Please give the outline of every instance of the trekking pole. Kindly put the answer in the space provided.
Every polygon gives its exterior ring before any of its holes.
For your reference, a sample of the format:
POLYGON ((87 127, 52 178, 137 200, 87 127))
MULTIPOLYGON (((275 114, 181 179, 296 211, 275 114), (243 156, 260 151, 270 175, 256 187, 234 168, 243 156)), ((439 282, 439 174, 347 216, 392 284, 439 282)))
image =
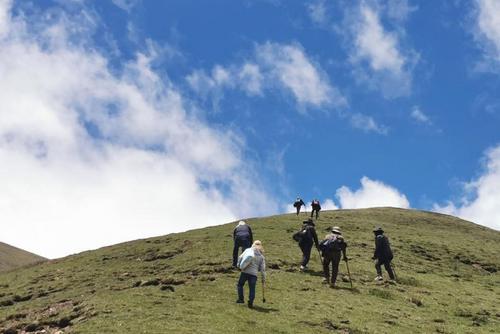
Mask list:
POLYGON ((395 268, 395 267, 393 264, 391 265, 395 280, 397 282, 398 280, 395 268))
POLYGON ((262 284, 262 302, 265 303, 266 303, 265 294, 265 281, 263 281, 262 284))
POLYGON ((351 287, 352 290, 353 286, 350 272, 348 264, 348 261, 347 258, 345 262, 346 264, 348 274, 351 287))

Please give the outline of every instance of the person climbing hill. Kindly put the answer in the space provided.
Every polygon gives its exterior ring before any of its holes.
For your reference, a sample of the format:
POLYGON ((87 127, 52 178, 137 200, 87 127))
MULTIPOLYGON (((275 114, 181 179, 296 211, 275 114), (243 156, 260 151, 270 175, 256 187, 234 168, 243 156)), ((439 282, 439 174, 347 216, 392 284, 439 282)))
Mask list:
POLYGON ((253 304, 255 297, 256 286, 258 278, 258 273, 260 272, 262 276, 262 284, 265 285, 266 275, 266 264, 264 255, 264 250, 261 241, 256 240, 251 247, 244 251, 238 258, 238 267, 241 271, 237 286, 237 290, 238 298, 236 303, 244 303, 244 294, 243 287, 248 280, 249 290, 248 308, 253 308, 253 304))
POLYGON ((318 219, 319 215, 319 211, 321 210, 321 206, 319 201, 318 199, 314 199, 311 203, 312 210, 311 213, 311 218, 313 218, 313 214, 316 213, 316 219, 318 219))
POLYGON ((304 207, 306 206, 304 202, 301 198, 297 197, 297 198, 293 205, 296 209, 296 214, 299 215, 301 208, 303 205, 304 207))
POLYGON ((375 248, 374 255, 372 258, 375 262, 375 266, 377 273, 376 281, 380 281, 383 280, 381 267, 383 264, 388 274, 390 279, 393 280, 395 279, 394 273, 391 266, 391 262, 393 258, 393 254, 390 246, 389 239, 385 236, 382 228, 380 227, 373 230, 375 237, 375 248))
POLYGON ((313 244, 315 244, 316 248, 319 249, 318 237, 315 229, 315 225, 312 219, 307 219, 309 220, 303 222, 303 225, 300 231, 296 232, 293 237, 294 240, 297 241, 303 255, 302 260, 300 267, 300 270, 303 271, 307 270, 307 266, 310 259, 311 251, 313 244))
POLYGON ((253 236, 251 227, 244 221, 240 221, 233 231, 233 240, 234 242, 232 264, 234 268, 237 266, 237 262, 239 250, 240 246, 243 251, 250 247, 253 242, 253 236))
POLYGON ((319 247, 322 253, 323 259, 323 266, 324 276, 323 282, 326 284, 330 283, 330 287, 336 287, 336 281, 338 274, 339 265, 341 258, 341 254, 342 252, 344 262, 348 260, 346 253, 347 244, 344 239, 342 235, 341 231, 339 227, 331 227, 331 233, 326 235, 324 240, 320 242, 319 247), (332 265, 332 269, 331 282, 330 279, 330 272, 329 268, 330 262, 332 265))

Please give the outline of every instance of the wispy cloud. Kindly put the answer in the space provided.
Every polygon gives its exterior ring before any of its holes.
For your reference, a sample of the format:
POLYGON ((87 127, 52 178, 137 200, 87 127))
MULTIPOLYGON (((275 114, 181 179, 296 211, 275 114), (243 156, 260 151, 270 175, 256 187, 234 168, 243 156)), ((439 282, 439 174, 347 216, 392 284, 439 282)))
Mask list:
POLYGON ((266 92, 285 92, 286 96, 290 96, 297 103, 299 112, 306 112, 307 108, 331 107, 330 108, 345 106, 347 102, 338 89, 331 84, 327 75, 322 69, 320 65, 311 60, 299 44, 283 44, 267 42, 256 46, 254 57, 239 64, 232 64, 227 66, 215 65, 210 76, 202 70, 195 71, 186 77, 191 88, 202 94, 212 93, 217 97, 221 97, 223 89, 240 89, 250 96, 261 96, 266 92))
POLYGON ((432 122, 428 116, 421 110, 419 106, 414 106, 412 109, 411 114, 410 114, 413 119, 420 123, 431 125, 433 123, 432 122))
POLYGON ((358 81, 366 84, 374 90, 378 90, 387 98, 395 98, 410 95, 412 87, 412 70, 418 58, 417 53, 410 49, 404 49, 400 42, 400 33, 405 30, 401 27, 398 31, 388 31, 384 26, 381 19, 381 8, 362 1, 357 9, 347 11, 345 24, 348 29, 341 32, 348 31, 346 37, 349 45, 351 62, 355 66, 354 73, 358 81))
POLYGON ((500 144, 486 151, 484 159, 484 169, 481 175, 477 178, 469 182, 464 183, 463 192, 460 196, 460 199, 456 202, 451 201, 444 205, 434 204, 434 210, 440 212, 454 215, 497 230, 500 230, 500 202, 500 144))
POLYGON ((309 16, 314 23, 320 25, 324 25, 328 22, 327 9, 325 4, 325 0, 313 0, 306 4, 309 16))
MULTIPOLYGON (((2 240, 51 258, 122 241, 221 223, 237 217, 275 211, 276 207, 244 157, 244 140, 227 129, 214 128, 195 116, 186 106, 191 104, 167 77, 158 75, 152 66, 156 53, 154 49, 138 52, 134 59, 121 64, 124 70, 109 69, 110 60, 95 47, 90 36, 80 31, 91 30, 84 7, 75 17, 52 8, 50 16, 11 16, 8 2, 0 1, 0 70, 2 77, 0 84, 0 161, 4 172, 0 174, 0 210, 2 214, 2 240)), ((217 69, 212 72, 212 80, 219 84, 227 80, 225 72, 217 69)))
POLYGON ((356 114, 352 114, 350 119, 351 123, 354 127, 362 130, 366 132, 373 132, 384 135, 388 134, 388 128, 383 125, 379 125, 373 118, 373 117, 358 113, 354 113, 356 114))
POLYGON ((472 29, 475 35, 477 43, 483 52, 483 60, 479 65, 477 69, 489 71, 500 71, 500 2, 495 0, 476 0, 476 14, 475 27, 472 29))

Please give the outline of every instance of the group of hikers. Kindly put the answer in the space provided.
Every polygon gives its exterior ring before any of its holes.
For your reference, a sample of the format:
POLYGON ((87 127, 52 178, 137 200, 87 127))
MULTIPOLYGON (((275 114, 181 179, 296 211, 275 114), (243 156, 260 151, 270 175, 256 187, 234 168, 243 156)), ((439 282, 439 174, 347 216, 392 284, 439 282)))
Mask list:
MULTIPOLYGON (((313 210, 310 218, 302 222, 300 230, 293 234, 293 239, 297 242, 302 254, 302 260, 299 267, 301 272, 307 271, 313 246, 317 249, 322 262, 324 278, 323 283, 328 284, 333 288, 337 287, 336 283, 341 259, 345 260, 350 280, 347 253, 346 255, 347 243, 342 234, 340 227, 334 226, 329 228, 329 233, 319 242, 313 219, 313 211, 318 219, 321 208, 319 200, 313 200, 311 204, 313 210)), ((244 286, 248 281, 249 289, 248 307, 253 309, 258 272, 262 274, 262 283, 264 288, 266 277, 266 265, 263 246, 260 240, 253 240, 252 228, 245 221, 240 221, 233 231, 234 246, 233 251, 233 267, 241 270, 240 276, 237 285, 238 298, 236 303, 244 303, 244 286), (240 247, 244 251, 238 256, 240 247)), ((395 281, 395 275, 391 265, 393 255, 389 241, 381 227, 377 227, 373 230, 375 242, 375 248, 373 258, 377 275, 374 281, 383 281, 382 265, 387 272, 391 281, 395 281)), ((305 205, 302 199, 298 198, 294 205, 297 210, 297 216, 300 212, 300 207, 305 205)), ((263 302, 266 299, 263 294, 263 302)))
MULTIPOLYGON (((319 200, 315 199, 314 198, 311 202, 311 217, 312 219, 315 212, 316 218, 317 220, 319 217, 319 211, 321 210, 321 206, 319 200)), ((295 207, 296 211, 296 215, 298 216, 303 205, 307 215, 307 211, 305 202, 299 197, 297 197, 297 198, 293 205, 295 207)))

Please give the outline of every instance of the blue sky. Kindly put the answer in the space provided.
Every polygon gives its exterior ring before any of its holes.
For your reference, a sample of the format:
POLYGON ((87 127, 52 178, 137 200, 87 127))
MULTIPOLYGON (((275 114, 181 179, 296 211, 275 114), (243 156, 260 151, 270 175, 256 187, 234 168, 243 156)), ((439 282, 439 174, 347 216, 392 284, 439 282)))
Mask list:
POLYGON ((213 1, 148 1, 144 0, 19 2, 0 0, 0 38, 4 56, 0 58, 0 72, 5 74, 1 124, 0 162, 16 172, 2 176, 6 189, 0 201, 9 225, 3 241, 52 257, 126 240, 221 223, 243 217, 286 212, 297 194, 307 201, 318 197, 326 208, 354 208, 376 206, 410 207, 453 214, 496 229, 500 228, 500 155, 500 4, 493 0, 438 2, 401 0, 374 1, 281 1, 277 0, 213 1), (27 234, 54 240, 48 246, 34 245, 34 239, 18 237, 27 234), (67 242, 54 245, 68 225, 67 242))

